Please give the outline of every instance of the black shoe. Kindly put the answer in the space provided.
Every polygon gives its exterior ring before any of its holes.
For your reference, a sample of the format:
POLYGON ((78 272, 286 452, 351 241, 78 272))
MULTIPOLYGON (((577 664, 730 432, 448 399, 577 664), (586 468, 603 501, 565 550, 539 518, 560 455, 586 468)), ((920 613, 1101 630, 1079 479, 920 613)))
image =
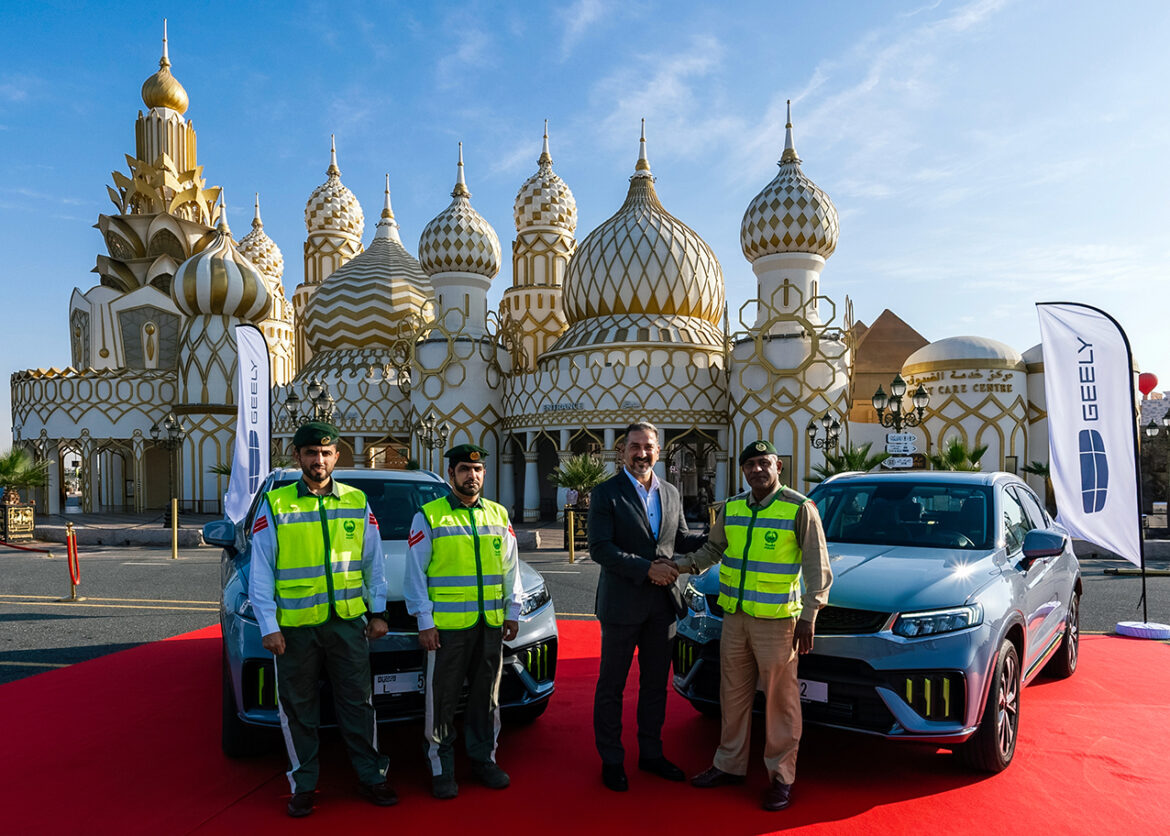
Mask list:
POLYGON ((510 776, 493 761, 473 762, 471 768, 473 776, 483 785, 492 789, 504 789, 510 785, 510 776))
POLYGON ((703 772, 692 777, 690 781, 691 785, 697 788, 713 788, 723 786, 744 784, 745 776, 725 772, 713 766, 703 772))
POLYGON ((679 767, 672 763, 663 756, 655 758, 640 758, 638 764, 639 770, 651 773, 669 781, 681 782, 685 780, 685 774, 679 767))
POLYGON ((386 781, 380 783, 371 785, 359 785, 359 794, 365 799, 378 806, 394 806, 398 801, 398 797, 395 791, 386 781))
POLYGON ((623 764, 619 763, 607 764, 603 762, 602 769, 602 780, 605 787, 615 792, 626 792, 628 789, 628 779, 625 772, 623 764))
POLYGON ((290 817, 304 817, 309 815, 313 812, 314 806, 315 790, 297 792, 293 794, 288 803, 287 808, 287 812, 290 817))
POLYGON ((434 776, 432 782, 432 795, 437 799, 445 800, 457 798, 458 793, 458 787, 453 775, 441 774, 443 775, 434 776))
POLYGON ((791 785, 783 783, 777 776, 772 779, 772 783, 764 795, 762 805, 763 809, 770 811, 777 811, 782 810, 789 806, 790 800, 791 785))

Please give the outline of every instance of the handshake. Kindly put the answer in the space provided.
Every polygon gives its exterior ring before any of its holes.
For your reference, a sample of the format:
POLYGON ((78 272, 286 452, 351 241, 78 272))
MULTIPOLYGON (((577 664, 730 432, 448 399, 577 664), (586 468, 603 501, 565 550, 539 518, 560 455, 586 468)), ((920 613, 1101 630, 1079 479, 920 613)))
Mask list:
POLYGON ((652 563, 648 573, 648 579, 653 583, 660 586, 665 586, 673 583, 678 577, 680 573, 678 565, 674 560, 667 558, 658 558, 652 563))

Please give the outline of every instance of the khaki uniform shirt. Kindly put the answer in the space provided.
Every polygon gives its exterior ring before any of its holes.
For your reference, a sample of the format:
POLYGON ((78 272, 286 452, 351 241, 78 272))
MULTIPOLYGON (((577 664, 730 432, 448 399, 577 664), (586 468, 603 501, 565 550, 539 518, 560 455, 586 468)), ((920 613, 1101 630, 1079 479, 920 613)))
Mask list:
MULTIPOLYGON (((827 603, 832 576, 823 528, 816 505, 799 494, 781 485, 760 502, 756 503, 750 490, 738 496, 746 499, 749 508, 763 510, 779 497, 791 502, 802 502, 794 520, 795 534, 800 548, 802 565, 801 574, 805 590, 802 596, 801 619, 814 624, 817 611, 827 603)), ((696 574, 721 561, 728 546, 725 530, 725 505, 719 509, 705 545, 695 552, 675 558, 680 571, 696 574)))

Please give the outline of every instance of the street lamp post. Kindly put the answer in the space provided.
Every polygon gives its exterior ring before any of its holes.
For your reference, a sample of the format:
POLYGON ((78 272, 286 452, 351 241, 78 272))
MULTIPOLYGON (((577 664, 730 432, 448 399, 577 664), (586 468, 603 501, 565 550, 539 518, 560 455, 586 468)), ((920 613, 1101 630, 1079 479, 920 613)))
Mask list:
MULTIPOLYGON (((1144 431, 1148 438, 1152 439, 1160 434, 1161 429, 1165 428, 1170 432, 1170 409, 1160 418, 1161 427, 1152 419, 1146 426, 1144 431)), ((1167 499, 1170 499, 1170 441, 1167 442, 1167 499)))
POLYGON ((907 411, 903 405, 903 398, 906 393, 907 385, 901 375, 897 374, 891 383, 891 395, 887 396, 880 385, 870 401, 877 412, 879 422, 882 426, 893 429, 896 433, 901 432, 904 427, 918 426, 923 420, 925 409, 929 403, 929 396, 921 382, 912 395, 913 411, 907 411))
POLYGON ((413 425, 413 433, 418 436, 421 448, 432 451, 429 457, 428 465, 433 465, 433 451, 442 448, 446 443, 451 431, 449 423, 445 421, 436 427, 437 417, 432 408, 413 425))
POLYGON ((839 440, 841 424, 826 412, 820 419, 820 424, 825 432, 825 437, 821 439, 817 438, 817 423, 815 419, 810 421, 807 427, 807 433, 811 446, 815 449, 823 449, 827 452, 830 448, 836 449, 839 440))
POLYGON ((171 513, 172 501, 175 497, 176 451, 180 448, 188 433, 179 420, 171 413, 164 418, 161 426, 157 423, 153 424, 149 431, 154 444, 168 450, 169 465, 168 494, 168 500, 164 517, 163 528, 169 528, 172 524, 171 513))
POLYGON ((305 391, 306 398, 300 398, 292 387, 284 402, 284 408, 295 426, 311 421, 331 423, 335 420, 336 404, 326 383, 317 377, 311 377, 308 382, 305 391))

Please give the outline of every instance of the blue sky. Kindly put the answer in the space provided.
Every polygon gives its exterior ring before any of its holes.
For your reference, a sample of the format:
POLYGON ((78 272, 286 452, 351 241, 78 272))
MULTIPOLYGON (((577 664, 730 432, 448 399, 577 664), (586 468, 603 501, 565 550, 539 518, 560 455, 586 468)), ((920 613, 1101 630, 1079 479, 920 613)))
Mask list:
MULTIPOLYGON (((832 196, 841 217, 841 239, 822 276, 821 289, 868 324, 888 306, 930 340, 972 333, 1001 340, 1022 351, 1038 342, 1035 301, 1085 301, 1108 309, 1129 332, 1138 363, 1170 388, 1170 327, 1167 321, 1170 196, 1170 3, 1134 0, 1110 8, 1080 0, 939 2, 703 3, 579 0, 566 3, 5 3, 0 38, 0 229, 7 331, 0 354, 0 449, 9 443, 8 375, 17 369, 69 365, 67 310, 72 288, 89 289, 102 239, 90 225, 111 208, 105 188, 131 151, 141 84, 158 66, 163 16, 169 17, 171 69, 187 90, 207 183, 224 187, 235 237, 248 232, 253 192, 260 191, 265 228, 284 251, 288 293, 302 280, 303 204, 324 178, 334 132, 344 181, 362 201, 371 239, 387 170, 403 240, 413 252, 424 224, 447 205, 455 175, 456 143, 462 139, 472 203, 497 229, 506 256, 513 236, 512 203, 519 185, 537 167, 543 119, 548 118, 555 168, 577 195, 580 239, 620 206, 637 154, 639 119, 646 117, 650 160, 665 207, 705 237, 722 263, 732 315, 754 294, 755 280, 738 244, 740 219, 751 198, 772 178, 783 145, 784 100, 792 98, 796 143, 806 173, 832 196)), ((508 258, 489 298, 495 303, 511 279, 508 258)))

